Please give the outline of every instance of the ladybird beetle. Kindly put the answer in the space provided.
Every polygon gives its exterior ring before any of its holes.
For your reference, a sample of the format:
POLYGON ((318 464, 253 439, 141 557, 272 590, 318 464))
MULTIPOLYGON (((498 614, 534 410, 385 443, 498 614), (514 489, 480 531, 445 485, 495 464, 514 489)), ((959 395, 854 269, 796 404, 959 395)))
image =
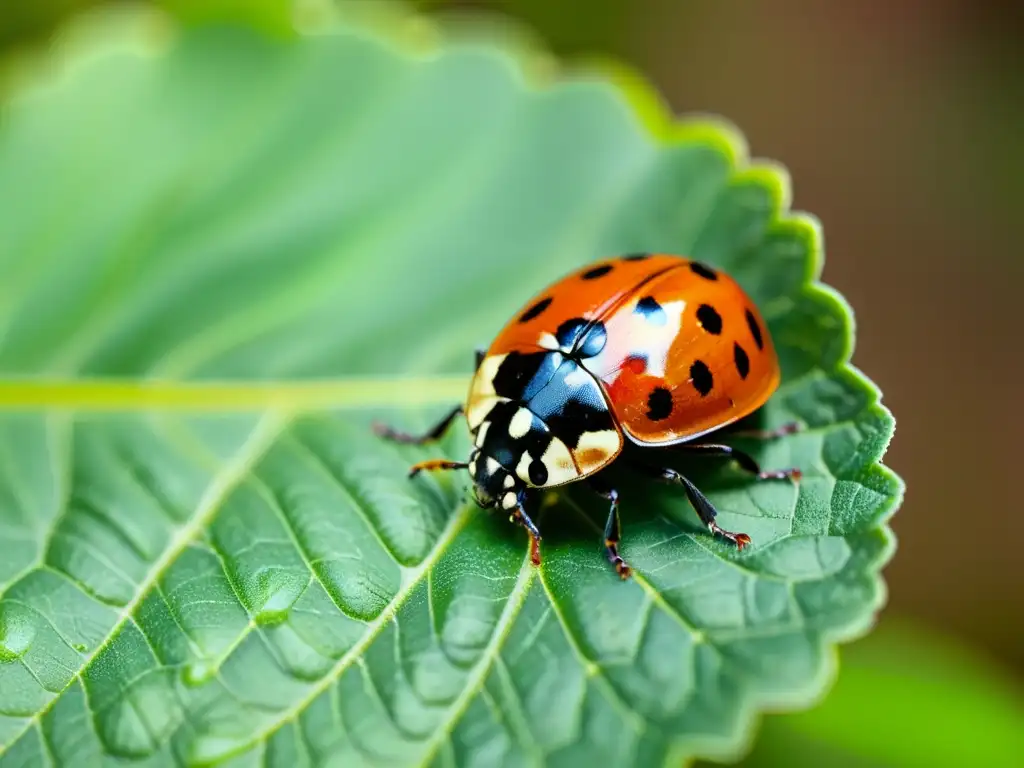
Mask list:
MULTIPOLYGON (((534 491, 583 480, 611 504, 604 534, 605 555, 624 579, 631 570, 619 554, 620 527, 617 491, 603 481, 601 471, 622 454, 627 442, 641 449, 672 449, 728 457, 759 479, 800 478, 800 470, 762 471, 752 457, 728 445, 706 442, 704 438, 754 412, 768 400, 779 384, 780 368, 772 340, 757 307, 733 278, 699 261, 666 254, 642 253, 607 259, 575 270, 533 297, 506 325, 486 351, 478 351, 466 402, 455 407, 428 433, 416 437, 379 424, 374 426, 380 436, 401 443, 424 444, 441 437, 455 418, 464 413, 474 445, 466 462, 437 459, 417 463, 409 471, 468 469, 478 506, 502 509, 529 533, 533 563, 540 564, 540 533, 526 509, 534 491)), ((653 468, 644 462, 631 462, 630 467, 681 486, 700 519, 710 530, 743 548, 751 538, 719 528, 714 506, 687 477, 670 468, 653 468)), ((793 424, 756 435, 765 439, 794 431, 793 424)))

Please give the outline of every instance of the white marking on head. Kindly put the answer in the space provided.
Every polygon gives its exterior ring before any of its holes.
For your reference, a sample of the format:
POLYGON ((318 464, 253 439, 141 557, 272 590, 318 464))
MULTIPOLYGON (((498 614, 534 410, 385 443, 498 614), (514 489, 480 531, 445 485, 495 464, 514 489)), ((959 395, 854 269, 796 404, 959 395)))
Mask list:
POLYGON ((518 439, 529 433, 533 420, 532 413, 526 408, 520 407, 516 412, 510 421, 508 428, 508 435, 514 439, 518 439))
POLYGON ((495 474, 501 469, 501 465, 493 458, 488 456, 486 459, 486 469, 488 474, 491 475, 495 474))
POLYGON ((471 397, 468 402, 466 413, 467 421, 471 430, 475 430, 480 428, 496 405, 507 400, 496 396, 486 396, 478 398, 471 397))
POLYGON ((475 476, 477 469, 477 463, 475 458, 468 463, 468 470, 471 476, 475 476))
POLYGON ((478 369, 474 377, 471 387, 471 391, 475 394, 483 396, 497 394, 494 388, 493 383, 499 368, 507 355, 504 354, 485 357, 478 369))
POLYGON ((514 487, 515 481, 514 477, 510 474, 506 474, 505 478, 503 482, 504 489, 510 489, 514 487))
POLYGON ((518 496, 513 492, 507 492, 502 499, 502 506, 506 509, 514 509, 518 504, 518 496))
POLYGON ((466 418, 471 430, 476 429, 484 420, 493 407, 504 398, 498 397, 493 385, 493 381, 500 366, 507 355, 486 356, 472 378, 466 406, 466 418))

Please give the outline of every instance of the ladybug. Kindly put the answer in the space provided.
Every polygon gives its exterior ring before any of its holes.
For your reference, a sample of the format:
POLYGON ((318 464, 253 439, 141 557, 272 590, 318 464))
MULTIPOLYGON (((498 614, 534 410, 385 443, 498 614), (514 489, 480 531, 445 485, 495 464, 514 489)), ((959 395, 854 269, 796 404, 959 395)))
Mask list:
MULTIPOLYGON (((780 367, 771 337, 757 307, 733 278, 699 261, 668 254, 640 253, 608 259, 575 270, 537 294, 509 321, 486 351, 479 351, 467 398, 426 434, 414 436, 377 424, 378 435, 400 443, 425 444, 441 437, 455 418, 464 413, 474 444, 466 462, 431 459, 412 466, 410 477, 423 470, 468 469, 478 506, 503 510, 529 533, 533 563, 540 565, 540 534, 527 509, 536 491, 583 480, 611 504, 604 535, 604 553, 623 579, 631 572, 620 554, 619 492, 605 482, 601 471, 635 447, 648 453, 665 448, 730 458, 759 479, 800 478, 800 470, 762 471, 751 456, 727 445, 705 441, 708 435, 731 425, 760 408, 779 386, 780 367)), ((748 535, 724 530, 715 523, 716 508, 690 480, 675 470, 630 460, 630 466, 661 480, 679 484, 707 529, 742 548, 751 542, 748 535)), ((755 433, 765 439, 794 431, 792 423, 776 431, 755 433)))

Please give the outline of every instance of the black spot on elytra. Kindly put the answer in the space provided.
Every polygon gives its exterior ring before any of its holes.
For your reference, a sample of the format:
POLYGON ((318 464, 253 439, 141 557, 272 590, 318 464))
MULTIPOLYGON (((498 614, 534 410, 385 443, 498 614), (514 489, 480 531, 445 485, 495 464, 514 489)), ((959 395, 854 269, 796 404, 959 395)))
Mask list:
POLYGON ((739 343, 734 343, 734 362, 741 379, 745 379, 749 372, 749 358, 745 350, 741 347, 739 343))
POLYGON ((652 390, 648 396, 647 402, 648 408, 646 415, 651 421, 659 421, 664 419, 671 415, 673 408, 673 402, 671 392, 667 388, 659 387, 652 390))
POLYGON ((722 330, 722 318, 714 308, 707 304, 703 304, 698 307, 696 314, 699 323, 704 330, 714 335, 719 335, 722 330))
POLYGON ((609 263, 593 268, 587 271, 582 274, 582 279, 587 280, 597 279, 609 273, 613 267, 609 263))
POLYGON ((531 483, 536 486, 543 486, 546 482, 548 478, 548 470, 545 464, 541 460, 534 459, 530 464, 528 468, 528 473, 531 483))
POLYGON ((697 360, 690 366, 690 376, 693 386, 702 397, 707 396, 711 391, 713 387, 713 379, 711 371, 705 363, 701 360, 697 360))
POLYGON ((665 325, 667 321, 667 316, 664 310, 658 302, 650 295, 639 300, 634 311, 644 316, 647 321, 654 325, 661 326, 665 325))
POLYGON ((760 327, 755 317, 750 309, 748 308, 745 313, 747 323, 749 327, 750 331, 759 350, 763 350, 763 339, 760 327))
POLYGON ((718 274, 708 266, 698 261, 691 261, 689 265, 692 272, 705 279, 714 281, 718 279, 718 274))
POLYGON ((634 254, 629 254, 622 257, 623 260, 632 262, 645 260, 652 255, 649 253, 632 253, 634 254))
POLYGON ((548 308, 552 302, 552 297, 547 297, 537 302, 519 317, 519 323, 525 323, 536 318, 548 308))

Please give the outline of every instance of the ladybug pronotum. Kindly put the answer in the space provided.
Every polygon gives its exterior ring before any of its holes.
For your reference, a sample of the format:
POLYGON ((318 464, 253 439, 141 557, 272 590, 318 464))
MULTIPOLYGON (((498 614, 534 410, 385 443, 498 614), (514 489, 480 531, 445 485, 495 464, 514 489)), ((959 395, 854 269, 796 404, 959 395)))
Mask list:
MULTIPOLYGON (((476 368, 465 403, 455 407, 428 433, 415 437, 378 424, 379 435, 401 443, 424 444, 440 438, 458 415, 464 414, 474 443, 467 461, 429 460, 412 466, 410 477, 423 470, 468 469, 478 506, 503 509, 530 534, 532 562, 539 565, 541 536, 527 509, 536 491, 582 480, 611 503, 603 542, 608 559, 624 579, 631 571, 619 554, 620 527, 617 491, 606 483, 601 471, 622 455, 627 442, 641 449, 666 449, 729 457, 759 479, 799 478, 800 470, 762 471, 751 455, 705 438, 759 409, 779 386, 780 370, 772 339, 756 306, 733 278, 698 261, 665 254, 642 253, 619 257, 584 266, 536 294, 507 324, 486 351, 477 353, 476 368)), ((630 467, 681 487, 705 526, 742 548, 751 541, 746 534, 727 531, 715 524, 716 509, 691 481, 675 470, 632 461, 630 467)), ((795 424, 757 435, 767 438, 795 431, 795 424)))

